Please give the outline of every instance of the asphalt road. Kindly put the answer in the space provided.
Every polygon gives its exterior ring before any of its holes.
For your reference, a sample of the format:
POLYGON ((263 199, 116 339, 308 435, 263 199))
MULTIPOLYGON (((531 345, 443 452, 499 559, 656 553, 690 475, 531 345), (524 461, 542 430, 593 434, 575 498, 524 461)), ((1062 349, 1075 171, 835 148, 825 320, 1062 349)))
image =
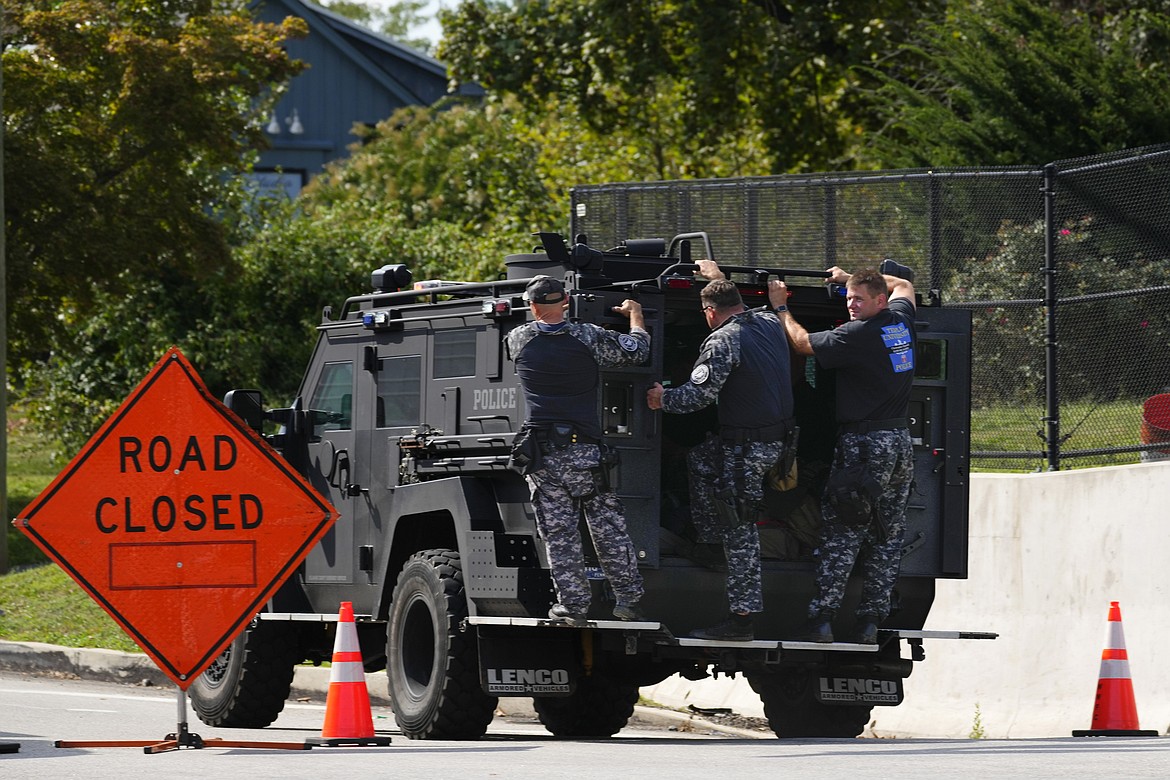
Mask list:
MULTIPOLYGON (((176 690, 1 672, 0 677, 0 743, 19 744, 19 752, 0 755, 0 777, 107 780, 143 777, 198 778, 217 776, 273 778, 405 777, 502 778, 600 777, 645 780, 776 777, 856 778, 876 775, 909 779, 948 777, 1097 779, 1101 778, 1170 778, 1170 740, 1164 737, 1024 740, 783 740, 750 738, 698 728, 687 732, 658 719, 637 722, 609 740, 564 740, 553 737, 529 716, 497 717, 486 737, 476 742, 410 741, 395 732, 392 714, 379 705, 372 708, 378 734, 391 737, 386 747, 315 748, 307 751, 252 747, 210 747, 149 755, 140 747, 54 747, 56 740, 159 740, 178 729, 179 718, 176 690)), ((264 730, 224 730, 208 728, 188 713, 189 730, 203 737, 299 745, 320 733, 324 704, 291 701, 274 726, 264 730)))

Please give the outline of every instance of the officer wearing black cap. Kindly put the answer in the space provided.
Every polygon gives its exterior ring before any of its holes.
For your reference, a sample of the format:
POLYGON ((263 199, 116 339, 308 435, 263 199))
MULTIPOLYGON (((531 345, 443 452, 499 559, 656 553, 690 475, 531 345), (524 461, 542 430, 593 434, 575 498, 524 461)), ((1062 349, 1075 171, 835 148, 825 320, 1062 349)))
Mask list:
POLYGON ((592 599, 585 571, 579 520, 584 515, 602 568, 618 600, 612 614, 621 620, 640 620, 643 585, 632 543, 626 529, 622 502, 604 482, 599 404, 599 368, 643 364, 649 359, 650 341, 639 302, 628 299, 612 309, 630 320, 629 334, 612 331, 590 323, 570 322, 565 319, 567 297, 563 284, 553 277, 537 276, 525 288, 533 320, 509 332, 507 339, 508 352, 515 364, 525 396, 526 421, 516 440, 535 443, 537 456, 524 470, 539 530, 547 546, 551 571, 558 602, 551 607, 549 617, 574 623, 584 623, 592 599))

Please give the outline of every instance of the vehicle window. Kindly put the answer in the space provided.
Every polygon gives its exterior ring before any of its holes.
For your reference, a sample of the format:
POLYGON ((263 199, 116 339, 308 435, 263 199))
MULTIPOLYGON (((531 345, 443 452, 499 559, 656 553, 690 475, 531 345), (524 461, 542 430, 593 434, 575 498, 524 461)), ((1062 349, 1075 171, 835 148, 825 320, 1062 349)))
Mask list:
POLYGON ((377 375, 377 394, 376 427, 388 427, 415 426, 421 422, 420 403, 421 356, 382 358, 377 375))
POLYGON ((434 333, 434 356, 433 377, 437 379, 442 378, 476 376, 476 331, 472 329, 461 330, 441 331, 434 333))
POLYGON ((915 371, 916 378, 942 381, 946 381, 946 353, 947 341, 943 339, 937 339, 919 338, 917 348, 915 371))
POLYGON ((352 425, 353 373, 353 365, 351 361, 325 364, 310 401, 310 409, 332 413, 335 417, 317 427, 315 432, 319 433, 336 430, 350 430, 352 425))

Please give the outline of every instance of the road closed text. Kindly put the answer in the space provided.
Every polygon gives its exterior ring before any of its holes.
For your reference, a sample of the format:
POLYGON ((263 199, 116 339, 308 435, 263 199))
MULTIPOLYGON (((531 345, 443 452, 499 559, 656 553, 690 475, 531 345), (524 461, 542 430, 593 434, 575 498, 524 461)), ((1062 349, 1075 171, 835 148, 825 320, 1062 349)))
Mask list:
MULTIPOLYGON (((205 492, 189 491, 179 495, 135 496, 102 496, 95 504, 95 523, 102 534, 156 532, 169 532, 181 529, 194 532, 245 530, 258 529, 264 518, 263 505, 259 497, 251 493, 205 492)), ((228 472, 236 465, 238 454, 236 442, 224 435, 205 437, 191 435, 184 441, 176 441, 164 436, 156 436, 148 440, 130 436, 119 437, 118 467, 120 474, 169 474, 179 476, 186 472, 228 472)))

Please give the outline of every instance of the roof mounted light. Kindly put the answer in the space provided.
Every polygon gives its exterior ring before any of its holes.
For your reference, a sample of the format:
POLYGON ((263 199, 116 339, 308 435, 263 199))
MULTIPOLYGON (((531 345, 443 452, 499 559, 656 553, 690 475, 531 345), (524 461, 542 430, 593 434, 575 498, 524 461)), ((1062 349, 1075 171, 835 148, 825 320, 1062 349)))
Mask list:
POLYGON ((395 322, 389 310, 382 309, 363 312, 362 323, 365 328, 373 330, 383 330, 391 328, 395 322))
POLYGON ((482 303, 482 312, 485 317, 490 318, 502 318, 510 316, 513 312, 512 303, 509 299, 501 298, 495 298, 491 299, 485 299, 482 303))

